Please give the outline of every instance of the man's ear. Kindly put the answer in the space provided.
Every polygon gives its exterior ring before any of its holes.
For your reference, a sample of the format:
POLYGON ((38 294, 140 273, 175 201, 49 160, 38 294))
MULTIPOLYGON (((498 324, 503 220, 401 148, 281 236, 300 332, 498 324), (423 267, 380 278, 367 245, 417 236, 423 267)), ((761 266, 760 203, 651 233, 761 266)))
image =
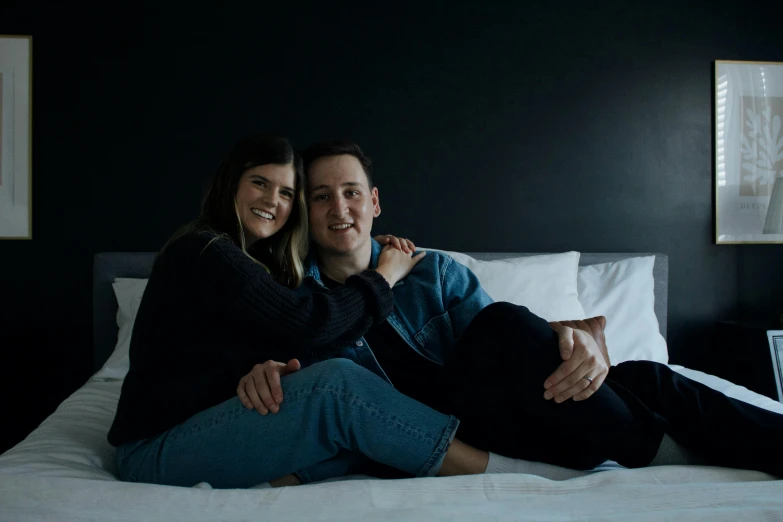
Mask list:
POLYGON ((381 209, 379 201, 379 193, 377 187, 374 187, 371 191, 371 197, 374 208, 373 213, 373 217, 376 218, 381 214, 381 209))

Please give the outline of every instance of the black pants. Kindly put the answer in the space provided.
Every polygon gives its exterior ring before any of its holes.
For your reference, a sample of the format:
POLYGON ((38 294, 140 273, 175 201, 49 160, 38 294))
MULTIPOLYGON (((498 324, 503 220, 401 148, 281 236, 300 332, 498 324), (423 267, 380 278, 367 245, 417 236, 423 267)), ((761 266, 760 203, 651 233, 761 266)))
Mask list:
POLYGON ((674 372, 664 365, 648 361, 630 361, 611 367, 608 378, 595 394, 587 400, 576 402, 569 400, 559 404, 543 398, 543 382, 562 362, 558 348, 557 335, 544 320, 529 312, 527 308, 505 303, 494 303, 480 312, 465 331, 446 367, 451 395, 451 411, 462 421, 456 437, 478 448, 511 457, 550 463, 577 469, 589 469, 608 459, 630 468, 648 465, 655 455, 665 431, 676 441, 715 465, 764 471, 783 477, 783 416, 734 399, 674 372))

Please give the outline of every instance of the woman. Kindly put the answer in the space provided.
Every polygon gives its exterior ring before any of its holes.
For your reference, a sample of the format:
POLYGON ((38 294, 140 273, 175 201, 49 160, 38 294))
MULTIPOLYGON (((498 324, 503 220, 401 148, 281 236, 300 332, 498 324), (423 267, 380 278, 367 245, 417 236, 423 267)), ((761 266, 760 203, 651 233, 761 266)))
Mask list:
POLYGON ((286 139, 263 135, 239 141, 214 178, 198 219, 173 236, 156 260, 138 312, 130 348, 131 362, 108 439, 117 449, 117 465, 121 480, 188 486, 206 481, 216 488, 249 487, 282 476, 281 483, 291 483, 290 473, 329 459, 341 452, 359 452, 374 460, 418 476, 484 472, 487 455, 453 439, 459 421, 455 417, 441 414, 391 389, 371 372, 345 359, 333 359, 295 372, 285 378, 285 404, 273 415, 262 416, 243 407, 235 395, 236 382, 260 360, 286 360, 328 349, 331 344, 361 335, 374 322, 384 320, 394 305, 390 288, 422 259, 387 245, 377 268, 350 278, 341 290, 301 299, 290 289, 300 284, 307 233, 301 159, 286 139))

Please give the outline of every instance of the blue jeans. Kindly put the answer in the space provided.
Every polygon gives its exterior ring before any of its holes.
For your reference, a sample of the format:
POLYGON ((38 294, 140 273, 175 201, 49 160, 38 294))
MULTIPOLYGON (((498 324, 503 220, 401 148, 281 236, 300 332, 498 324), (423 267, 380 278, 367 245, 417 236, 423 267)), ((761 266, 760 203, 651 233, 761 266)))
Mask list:
POLYGON ((183 486, 192 486, 200 482, 208 482, 215 488, 245 488, 295 472, 305 482, 324 479, 344 473, 344 457, 349 455, 362 456, 417 476, 434 476, 438 471, 459 423, 456 417, 442 414, 402 394, 370 371, 346 359, 334 359, 318 363, 282 378, 284 400, 278 413, 263 416, 254 410, 247 410, 236 397, 199 413, 164 433, 118 447, 116 456, 120 479, 127 481, 183 486))

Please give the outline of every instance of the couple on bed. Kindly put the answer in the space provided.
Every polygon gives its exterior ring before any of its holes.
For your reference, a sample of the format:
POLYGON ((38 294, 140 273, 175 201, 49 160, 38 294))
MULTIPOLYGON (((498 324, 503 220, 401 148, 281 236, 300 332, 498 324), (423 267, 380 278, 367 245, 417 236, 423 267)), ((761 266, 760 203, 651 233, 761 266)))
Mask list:
POLYGON ((559 480, 580 475, 609 459, 630 468, 660 463, 661 440, 676 441, 710 464, 760 470, 783 476, 782 416, 729 398, 651 361, 630 361, 611 367, 603 338, 603 318, 551 324, 516 305, 492 302, 471 271, 440 252, 414 253, 412 243, 389 235, 371 239, 372 220, 380 214, 379 193, 372 180, 371 161, 351 141, 314 144, 300 156, 285 138, 262 135, 239 141, 217 172, 197 220, 175 234, 157 257, 137 315, 130 348, 130 365, 108 439, 116 447, 119 475, 122 480, 185 486, 206 482, 217 488, 242 488, 261 484, 292 485, 358 473, 387 477, 521 472, 559 480))

